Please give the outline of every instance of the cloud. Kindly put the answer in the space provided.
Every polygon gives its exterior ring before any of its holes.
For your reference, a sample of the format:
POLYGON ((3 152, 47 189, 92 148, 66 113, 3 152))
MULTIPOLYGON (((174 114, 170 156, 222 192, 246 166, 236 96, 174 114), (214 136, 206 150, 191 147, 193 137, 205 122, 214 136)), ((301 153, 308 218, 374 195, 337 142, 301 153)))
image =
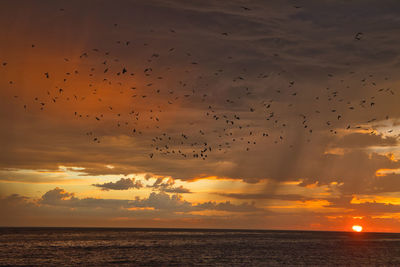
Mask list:
MULTIPOLYGON (((400 213, 400 205, 390 203, 390 198, 386 199, 382 197, 377 196, 377 198, 382 200, 385 202, 367 201, 360 203, 352 203, 352 200, 359 198, 357 196, 353 196, 345 195, 340 198, 332 199, 330 200, 330 204, 326 207, 331 208, 342 208, 346 209, 348 214, 357 214, 366 216, 379 216, 391 214, 396 215, 400 213)), ((369 198, 375 198, 376 196, 370 194, 369 198)))
POLYGON ((78 199, 76 198, 74 193, 69 193, 67 192, 63 189, 57 187, 45 193, 41 198, 39 202, 39 203, 46 204, 55 205, 66 201, 73 202, 77 201, 78 199))
POLYGON ((136 181, 136 183, 134 178, 121 178, 121 179, 115 182, 111 182, 100 184, 92 184, 93 186, 101 188, 103 190, 127 190, 132 188, 139 189, 143 187, 141 181, 136 181))
POLYGON ((263 199, 279 200, 292 201, 299 201, 316 200, 317 198, 305 196, 297 194, 281 194, 271 195, 264 193, 215 193, 217 194, 226 197, 237 199, 250 199, 254 200, 263 199))
MULTIPOLYGON (((368 40, 369 45, 365 47, 363 42, 355 42, 353 36, 366 21, 356 11, 357 24, 347 28, 348 17, 344 16, 356 4, 323 2, 341 12, 332 14, 319 2, 311 2, 296 10, 288 0, 282 3, 255 1, 251 12, 243 12, 238 2, 222 5, 210 2, 203 6, 193 2, 153 1, 145 3, 127 2, 117 6, 106 4, 97 10, 88 29, 93 29, 90 36, 82 36, 74 31, 82 25, 71 21, 67 11, 57 22, 70 28, 67 38, 72 51, 85 50, 89 56, 84 60, 78 57, 73 60, 82 69, 89 65, 95 68, 94 82, 103 84, 103 69, 98 73, 98 61, 106 48, 110 48, 114 56, 134 70, 136 75, 132 81, 107 76, 108 81, 121 87, 121 91, 100 101, 96 98, 69 102, 57 92, 49 92, 58 97, 57 103, 47 103, 49 110, 42 113, 21 85, 31 80, 36 86, 34 94, 47 95, 46 91, 38 88, 48 88, 46 81, 32 76, 20 77, 17 88, 3 93, 5 97, 20 92, 20 98, 1 107, 5 110, 12 110, 16 117, 2 118, 4 124, 13 125, 0 135, 5 152, 1 157, 0 164, 2 168, 43 169, 57 169, 60 163, 68 166, 81 165, 88 175, 115 174, 115 175, 145 172, 187 180, 204 175, 228 176, 249 181, 265 178, 279 180, 284 175, 275 171, 240 163, 244 156, 250 161, 264 158, 283 172, 281 165, 296 164, 297 158, 309 157, 316 161, 324 149, 318 142, 307 142, 307 139, 318 140, 320 135, 329 141, 354 148, 356 143, 361 148, 367 135, 348 136, 343 140, 329 136, 328 129, 322 127, 328 120, 335 121, 335 129, 358 123, 369 116, 383 117, 387 111, 397 117, 399 113, 383 94, 376 96, 377 87, 389 87, 397 81, 381 81, 382 72, 366 79, 376 82, 377 86, 364 86, 360 80, 375 70, 375 65, 382 62, 382 56, 372 56, 375 50, 392 56, 397 40, 389 31, 398 23, 393 15, 396 4, 392 2, 382 7, 378 2, 370 1, 375 10, 359 9, 360 13, 375 14, 374 20, 384 14, 386 19, 370 26, 374 36, 379 33, 386 38, 373 38, 368 40), (169 145, 174 151, 183 150, 191 151, 191 144, 207 142, 214 149, 205 162, 198 165, 198 160, 173 156, 157 155, 150 161, 151 142, 149 137, 167 133, 175 138, 184 131, 191 141, 183 146, 178 142, 169 145), (151 78, 141 74, 148 58, 141 54, 151 55, 155 51, 160 54, 159 61, 152 60, 154 71, 162 71, 164 67, 171 68, 171 73, 163 71, 164 81, 152 84, 165 91, 166 95, 149 94, 144 100, 131 100, 130 82, 136 83, 138 91, 148 87, 142 80, 151 78), (148 39, 151 49, 137 52, 118 46, 113 39, 123 39, 126 32, 117 27, 112 35, 108 29, 114 24, 108 16, 109 12, 118 12, 121 25, 138 36, 148 39), (160 128, 153 128, 145 118, 150 115, 149 106, 156 106, 167 98, 169 87, 180 82, 188 84, 174 89, 174 97, 181 97, 195 87, 197 96, 173 105, 160 106, 160 128), (204 117, 209 104, 220 117, 238 115, 244 127, 250 125, 249 130, 234 132, 237 137, 234 143, 222 123, 204 117), (114 110, 118 107, 121 120, 128 122, 131 102, 142 116, 137 122, 144 134, 132 136, 132 123, 125 127, 116 127, 114 110), (355 104, 366 95, 377 98, 376 109, 358 109, 354 112, 347 111, 347 100, 355 104), (265 108, 259 100, 270 102, 275 114, 288 130, 277 128, 265 119, 265 108), (315 131, 313 135, 303 133, 300 114, 306 114, 315 131), (316 115, 314 110, 330 106, 343 113, 341 121, 327 112, 316 115), (181 66, 187 66, 186 51, 199 62, 195 69, 188 68, 180 74, 181 66), (101 143, 94 146, 90 137, 84 138, 83 125, 99 136, 101 143), (343 101, 329 102, 326 87, 332 88, 343 101), (355 55, 349 48, 360 53, 367 49, 370 56, 358 55, 354 65, 345 65, 355 55), (155 19, 144 27, 140 27, 144 14, 154 14, 155 19), (245 151, 248 140, 265 149, 258 149, 253 145, 245 156, 239 153, 245 151), (104 47, 101 52, 87 51, 86 47, 95 47, 100 41, 104 47), (231 162, 234 168, 214 168, 222 161, 231 162), (80 120, 71 115, 76 111, 90 117, 80 120), (174 53, 165 52, 164 42, 176 49, 174 53), (102 107, 105 102, 114 107, 113 111, 105 112, 102 107), (322 25, 330 27, 329 38, 321 39, 326 33, 322 25), (104 116, 100 122, 93 118, 99 110, 104 116), (284 140, 278 145, 274 143, 282 134, 285 130, 284 140), (259 138, 263 131, 268 131, 270 138, 259 138), (24 112, 22 102, 28 102, 29 112, 24 112), (270 159, 266 151, 271 151, 278 160, 270 159), (113 163, 115 169, 107 169, 105 162, 113 163), (360 66, 364 65, 369 61, 367 74, 360 66), (234 104, 226 103, 227 98, 236 99, 234 104), (231 81, 241 74, 243 81, 231 81), (31 129, 30 136, 25 136, 25 128, 31 129), (256 107, 255 113, 249 112, 250 105, 256 107), (74 40, 85 40, 82 47, 74 40), (199 128, 208 133, 203 136, 199 134, 199 128), (229 32, 229 37, 223 37, 220 32, 229 32), (219 76, 213 74, 218 69, 223 70, 219 76), (334 79, 326 76, 334 70, 334 79), (268 78, 256 78, 263 72, 268 78), (351 90, 342 89, 343 84, 350 86, 351 90), (295 80, 295 86, 289 87, 290 80, 295 80), (292 93, 298 91, 295 103, 292 93), (288 103, 294 103, 293 109, 288 108, 288 103), (319 102, 314 100, 317 95, 321 96, 319 102), (251 130, 254 134, 252 138, 247 135, 251 130), (205 99, 198 97, 204 94, 209 96, 205 99), (245 98, 245 87, 250 91, 245 98), (281 88, 281 94, 276 93, 277 88, 281 88), (353 69, 357 73, 348 76, 353 69)), ((35 53, 46 58, 47 64, 42 67, 27 59, 23 68, 42 68, 41 75, 54 65, 54 84, 62 80, 64 72, 57 69, 69 68, 58 62, 66 55, 54 51, 49 55, 38 46, 35 53)), ((91 95, 93 88, 76 84, 69 78, 62 84, 68 97, 91 95)), ((34 20, 22 25, 14 31, 23 33, 28 24, 32 33, 39 34, 48 22, 34 20)), ((78 6, 73 1, 66 9, 76 11, 76 16, 84 21, 90 6, 78 6)), ((31 55, 32 51, 4 43, 6 52, 31 55)), ((56 34, 54 40, 45 34, 41 42, 52 44, 62 37, 56 34)), ((31 8, 31 16, 42 17, 43 10, 31 8)), ((21 33, 19 44, 30 41, 30 37, 21 33)), ((80 72, 74 79, 86 79, 80 72)), ((10 63, 8 72, 12 73, 14 64, 10 63)), ((382 145, 395 142, 389 138, 382 145)), ((397 73, 395 69, 387 68, 389 72, 397 73)), ((372 143, 383 140, 365 140, 372 143)), ((9 9, 17 8, 10 4, 9 9)))
POLYGON ((54 206, 61 206, 73 208, 89 208, 94 209, 98 208, 115 209, 149 208, 153 208, 155 210, 173 212, 183 212, 185 213, 193 211, 214 210, 237 212, 247 212, 262 211, 262 209, 256 208, 254 203, 249 204, 245 203, 238 205, 228 202, 230 201, 218 203, 216 202, 192 203, 184 200, 181 195, 177 194, 170 195, 162 191, 160 192, 153 192, 146 198, 141 198, 137 197, 132 200, 109 199, 85 198, 77 198, 74 193, 67 192, 63 189, 57 187, 45 193, 37 202, 39 204, 54 206))
POLYGON ((233 204, 229 201, 218 203, 210 201, 208 202, 202 203, 195 205, 196 210, 197 209, 203 210, 217 210, 221 211, 238 212, 251 212, 264 211, 263 209, 255 207, 255 202, 249 203, 246 202, 239 205, 237 205, 233 204))
POLYGON ((12 194, 6 197, 2 198, 2 203, 8 205, 13 206, 26 203, 30 200, 30 198, 25 196, 22 196, 18 194, 12 194))
POLYGON ((181 194, 188 193, 192 193, 189 189, 185 188, 181 185, 182 186, 171 188, 167 188, 163 189, 164 192, 171 193, 181 194))
POLYGON ((163 177, 158 177, 155 182, 151 185, 147 185, 146 187, 151 188, 154 190, 158 190, 163 192, 180 194, 185 193, 190 193, 192 192, 188 189, 183 187, 182 185, 178 187, 174 187, 175 181, 172 177, 167 178, 163 177), (162 181, 167 180, 164 182, 162 181))
POLYGON ((137 207, 149 207, 157 209, 175 211, 187 212, 192 210, 192 204, 182 199, 182 197, 176 194, 171 196, 163 192, 155 193, 157 192, 151 192, 148 198, 141 199, 137 198, 131 203, 132 206, 137 207))
MULTIPOLYGON (((327 1, 309 1, 294 9, 292 1, 251 1, 248 12, 241 9, 242 1, 233 1, 228 3, 160 0, 156 1, 123 1, 118 5, 103 1, 94 8, 90 4, 73 1, 64 3, 65 12, 58 12, 57 19, 48 15, 59 9, 59 4, 51 1, 39 6, 26 1, 22 9, 20 4, 9 1, 1 7, 0 25, 13 25, 5 29, 6 40, 0 44, 0 51, 5 51, 1 59, 9 64, 0 67, 0 100, 1 125, 7 125, 0 133, 0 180, 9 183, 62 183, 73 180, 67 175, 41 175, 33 171, 44 170, 58 171, 60 166, 85 168, 74 175, 83 181, 90 176, 150 173, 159 178, 153 185, 144 185, 156 192, 147 198, 132 200, 80 198, 59 188, 44 193, 38 205, 89 208, 153 208, 157 210, 187 212, 209 208, 215 210, 257 210, 257 205, 212 202, 192 203, 166 193, 189 194, 189 189, 176 185, 175 180, 187 181, 209 176, 230 178, 250 183, 267 180, 274 186, 259 188, 258 193, 229 193, 228 189, 219 195, 236 200, 243 199, 309 200, 309 197, 295 194, 274 194, 281 181, 302 181, 301 186, 339 184, 338 189, 344 199, 350 194, 396 192, 400 191, 399 174, 376 177, 377 169, 400 169, 400 162, 388 154, 379 153, 375 148, 398 150, 397 128, 390 138, 379 132, 378 124, 390 125, 400 117, 398 83, 399 12, 400 6, 397 1, 327 1), (353 39, 356 32, 363 32, 362 41, 353 39), (17 24, 13 23, 16 12, 23 15, 17 24), (205 160, 193 157, 202 153, 208 154, 205 160), (129 72, 125 75, 117 75, 125 66, 129 72), (143 69, 152 67, 152 74, 146 75, 143 69), (42 77, 49 71, 50 79, 42 77)), ((103 190, 125 190, 143 187, 139 181, 122 177, 119 181, 92 184, 103 190)), ((16 195, 7 201, 26 201, 16 195)))
POLYGON ((398 137, 385 137, 381 134, 377 135, 376 134, 356 133, 350 133, 338 138, 339 139, 332 144, 336 147, 345 148, 360 148, 365 149, 372 146, 384 147, 387 146, 394 146, 398 145, 398 137))
POLYGON ((308 229, 309 225, 313 225, 312 229, 349 230, 344 227, 352 220, 352 216, 364 216, 369 225, 369 229, 381 229, 381 231, 393 231, 398 226, 398 220, 393 218, 389 228, 380 218, 386 218, 389 214, 399 214, 399 205, 394 205, 379 203, 370 203, 354 204, 350 203, 353 196, 330 199, 330 204, 322 212, 297 210, 283 213, 276 212, 257 207, 254 202, 250 203, 246 202, 235 204, 229 201, 216 202, 210 201, 199 203, 193 203, 186 201, 177 195, 170 196, 163 192, 152 192, 147 198, 136 198, 132 200, 83 198, 76 197, 74 193, 68 192, 60 188, 55 188, 48 191, 39 199, 27 197, 15 194, 0 198, 0 212, 7 215, 0 218, 0 225, 28 225, 65 226, 69 225, 90 226, 106 226, 167 227, 172 224, 184 227, 190 222, 191 227, 242 228, 251 227, 261 229, 308 229), (22 215, 28 220, 20 220, 22 215), (296 218, 296 226, 291 222, 296 218), (206 213, 212 210, 216 213, 206 213), (372 218, 364 215, 371 214, 372 218))
MULTIPOLYGON (((312 166, 304 166, 305 168, 300 172, 304 178, 302 185, 309 185, 317 182, 322 185, 334 182, 343 183, 338 189, 345 194, 358 193, 389 192, 394 191, 389 182, 384 189, 383 188, 385 177, 381 180, 376 176, 376 172, 380 169, 397 169, 400 164, 400 162, 391 158, 390 155, 382 155, 375 153, 368 153, 364 151, 359 151, 355 150, 341 155, 328 154, 321 156, 317 162, 312 166), (378 183, 381 186, 377 187, 378 183)), ((386 179, 390 179, 390 177, 386 177, 386 179)))

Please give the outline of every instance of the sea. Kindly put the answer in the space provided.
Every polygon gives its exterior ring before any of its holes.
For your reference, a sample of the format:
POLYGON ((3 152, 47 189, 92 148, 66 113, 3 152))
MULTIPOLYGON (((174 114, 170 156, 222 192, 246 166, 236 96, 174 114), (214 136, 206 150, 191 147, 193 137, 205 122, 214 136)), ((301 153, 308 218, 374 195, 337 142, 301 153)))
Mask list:
POLYGON ((68 266, 107 266, 111 265, 118 266, 400 266, 400 234, 384 233, 367 233, 304 231, 269 231, 247 230, 159 229, 106 228, 0 228, 0 266, 53 266, 57 265, 68 266))

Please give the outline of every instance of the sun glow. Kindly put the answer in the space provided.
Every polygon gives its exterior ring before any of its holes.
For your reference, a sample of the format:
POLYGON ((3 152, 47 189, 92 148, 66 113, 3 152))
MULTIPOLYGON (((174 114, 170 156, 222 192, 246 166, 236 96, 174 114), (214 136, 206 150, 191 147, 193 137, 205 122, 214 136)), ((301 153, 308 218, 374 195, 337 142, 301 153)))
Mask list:
POLYGON ((363 229, 363 227, 359 225, 353 225, 352 228, 353 231, 357 232, 361 232, 363 229))

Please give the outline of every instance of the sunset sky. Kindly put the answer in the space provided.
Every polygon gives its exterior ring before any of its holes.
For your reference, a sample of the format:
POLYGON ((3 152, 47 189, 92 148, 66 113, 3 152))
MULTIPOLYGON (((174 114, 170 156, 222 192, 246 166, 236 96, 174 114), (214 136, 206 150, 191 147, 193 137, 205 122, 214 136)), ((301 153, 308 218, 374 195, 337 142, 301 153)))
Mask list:
POLYGON ((122 0, 70 1, 21 1, 3 0, 0 6, 0 226, 69 226, 148 227, 350 230, 353 224, 362 225, 365 231, 400 232, 400 56, 400 2, 372 0, 338 1, 331 0, 235 1, 122 0))

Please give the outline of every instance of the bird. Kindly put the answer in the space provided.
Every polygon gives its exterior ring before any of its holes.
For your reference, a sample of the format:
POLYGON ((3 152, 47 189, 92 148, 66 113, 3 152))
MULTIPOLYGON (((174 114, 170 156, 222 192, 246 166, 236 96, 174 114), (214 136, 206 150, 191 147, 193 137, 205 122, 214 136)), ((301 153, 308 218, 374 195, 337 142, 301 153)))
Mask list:
POLYGON ((362 32, 358 32, 358 34, 357 32, 354 38, 357 40, 361 40, 363 36, 363 33, 362 32))

